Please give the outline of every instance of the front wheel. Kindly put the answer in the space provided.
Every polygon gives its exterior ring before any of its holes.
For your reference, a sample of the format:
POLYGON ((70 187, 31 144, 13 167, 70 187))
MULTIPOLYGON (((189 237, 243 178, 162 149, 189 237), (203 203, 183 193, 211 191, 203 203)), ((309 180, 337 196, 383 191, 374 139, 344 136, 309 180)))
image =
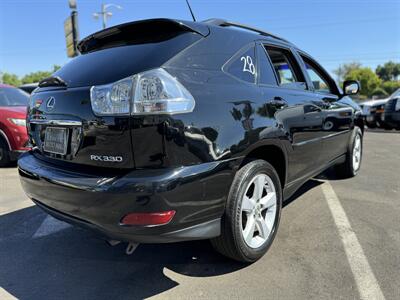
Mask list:
POLYGON ((362 156, 363 150, 363 133, 359 127, 355 127, 352 134, 346 155, 346 161, 341 164, 336 166, 336 170, 338 175, 343 178, 349 178, 353 177, 357 175, 361 167, 362 156))
POLYGON ((255 160, 248 163, 237 172, 230 190, 224 215, 222 219, 221 230, 221 236, 210 240, 216 250, 224 255, 241 262, 254 262, 263 256, 272 244, 278 228, 282 204, 282 192, 279 178, 276 171, 270 164, 263 160, 255 160))
POLYGON ((9 150, 6 143, 0 137, 0 167, 2 167, 7 166, 10 162, 10 157, 9 150))
POLYGON ((377 124, 374 122, 366 122, 367 127, 373 129, 377 127, 377 124))

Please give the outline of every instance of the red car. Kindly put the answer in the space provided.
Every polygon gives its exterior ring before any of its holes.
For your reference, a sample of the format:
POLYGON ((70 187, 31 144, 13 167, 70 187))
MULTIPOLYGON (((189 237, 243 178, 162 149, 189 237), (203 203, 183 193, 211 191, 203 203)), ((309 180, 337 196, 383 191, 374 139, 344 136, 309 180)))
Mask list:
POLYGON ((0 84, 0 167, 8 165, 11 162, 17 160, 20 153, 29 150, 26 146, 28 139, 26 127, 26 117, 27 107, 29 99, 29 95, 25 92, 17 88, 8 85, 0 84))

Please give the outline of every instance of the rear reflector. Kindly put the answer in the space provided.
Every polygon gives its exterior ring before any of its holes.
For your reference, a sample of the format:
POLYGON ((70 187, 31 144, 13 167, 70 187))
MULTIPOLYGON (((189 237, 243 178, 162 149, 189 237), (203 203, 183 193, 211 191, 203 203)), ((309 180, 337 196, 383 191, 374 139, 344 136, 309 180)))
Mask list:
POLYGON ((121 223, 123 225, 140 225, 144 226, 157 225, 163 225, 169 223, 174 216, 176 212, 173 210, 169 211, 162 212, 142 213, 131 213, 126 215, 122 218, 121 223))

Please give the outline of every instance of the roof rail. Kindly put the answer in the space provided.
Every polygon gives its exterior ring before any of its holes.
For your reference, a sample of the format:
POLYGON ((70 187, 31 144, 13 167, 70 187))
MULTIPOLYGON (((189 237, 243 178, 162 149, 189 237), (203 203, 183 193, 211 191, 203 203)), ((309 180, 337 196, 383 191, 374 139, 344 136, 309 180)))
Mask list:
POLYGON ((203 23, 224 27, 228 27, 230 26, 248 30, 258 33, 262 35, 274 38, 285 42, 289 42, 287 40, 273 34, 260 29, 245 25, 240 23, 227 21, 222 19, 221 19, 214 18, 203 21, 203 23))

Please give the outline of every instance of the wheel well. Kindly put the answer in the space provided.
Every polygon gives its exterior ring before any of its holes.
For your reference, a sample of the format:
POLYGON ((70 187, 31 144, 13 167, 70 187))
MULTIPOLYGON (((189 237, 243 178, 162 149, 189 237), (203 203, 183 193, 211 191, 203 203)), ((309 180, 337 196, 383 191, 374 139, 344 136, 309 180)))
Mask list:
POLYGON ((364 123, 362 119, 356 119, 355 121, 355 125, 359 127, 360 127, 361 130, 364 134, 364 123))
POLYGON ((250 152, 245 158, 242 163, 242 165, 246 164, 249 161, 255 159, 262 159, 266 161, 272 165, 275 169, 278 174, 281 184, 282 188, 284 187, 286 178, 286 165, 285 156, 282 150, 278 146, 268 145, 266 146, 262 146, 255 149, 250 152))
POLYGON ((0 129, 0 142, 3 142, 8 149, 9 150, 11 150, 11 146, 7 136, 6 135, 4 131, 0 129))

